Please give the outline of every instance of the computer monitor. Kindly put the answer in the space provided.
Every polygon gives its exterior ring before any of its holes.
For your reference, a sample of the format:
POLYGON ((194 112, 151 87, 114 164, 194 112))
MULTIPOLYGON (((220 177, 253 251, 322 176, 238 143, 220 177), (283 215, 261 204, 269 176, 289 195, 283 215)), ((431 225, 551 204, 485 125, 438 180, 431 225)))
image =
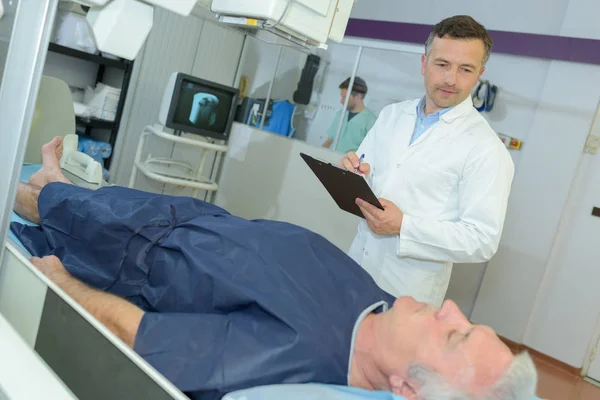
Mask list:
POLYGON ((165 91, 159 117, 160 123, 168 128, 189 133, 196 134, 227 141, 234 118, 238 99, 238 89, 213 82, 182 73, 174 73, 171 77, 165 91))

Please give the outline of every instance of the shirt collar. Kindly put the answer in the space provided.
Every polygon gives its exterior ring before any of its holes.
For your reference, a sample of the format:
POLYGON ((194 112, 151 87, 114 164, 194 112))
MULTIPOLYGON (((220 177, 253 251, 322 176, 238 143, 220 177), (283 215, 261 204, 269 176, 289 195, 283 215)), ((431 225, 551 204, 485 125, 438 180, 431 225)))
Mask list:
POLYGON ((426 116, 424 108, 425 108, 426 97, 423 97, 418 103, 416 108, 417 116, 419 119, 430 118, 436 120, 434 121, 439 121, 440 117, 446 113, 454 108, 454 106, 443 109, 441 109, 432 114, 426 116))
MULTIPOLYGON (((450 123, 454 120, 466 114, 474 111, 477 112, 473 106, 473 101, 471 96, 468 96, 463 102, 449 109, 439 117, 446 122, 450 123)), ((422 100, 417 100, 412 101, 408 102, 401 110, 405 113, 411 115, 417 115, 417 106, 422 100)))
POLYGON ((386 301, 379 301, 366 308, 358 317, 353 329, 351 346, 350 351, 348 367, 347 380, 347 384, 350 385, 350 375, 352 359, 354 351, 355 343, 359 327, 363 321, 367 316, 373 312, 379 313, 388 311, 389 306, 386 301))

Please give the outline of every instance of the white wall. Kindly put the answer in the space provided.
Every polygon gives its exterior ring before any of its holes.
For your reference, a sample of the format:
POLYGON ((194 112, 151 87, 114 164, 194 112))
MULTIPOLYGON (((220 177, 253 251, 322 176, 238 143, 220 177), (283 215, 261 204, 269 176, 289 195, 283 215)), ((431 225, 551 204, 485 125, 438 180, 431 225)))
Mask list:
POLYGON ((595 27, 599 10, 597 0, 552 0, 551 7, 547 0, 509 0, 493 2, 476 2, 469 0, 457 0, 449 2, 444 0, 430 0, 422 3, 406 0, 359 0, 354 7, 351 17, 356 18, 424 24, 432 25, 449 16, 460 14, 468 14, 472 16, 491 30, 498 30, 551 35, 558 35, 600 39, 600 33, 595 27), (577 20, 568 16, 577 15, 577 20))
MULTIPOLYGON (((244 38, 242 34, 236 31, 224 28, 195 16, 183 17, 159 8, 155 12, 155 23, 148 39, 135 64, 130 91, 126 103, 123 118, 118 137, 115 164, 111 167, 114 183, 127 186, 133 164, 133 159, 143 128, 147 125, 158 123, 158 113, 168 79, 173 72, 185 72, 224 84, 233 86, 244 38)), ((151 140, 146 147, 153 156, 172 157, 179 157, 184 150, 157 140, 151 140)), ((136 188, 162 193, 164 186, 140 176, 136 188)), ((200 153, 192 153, 187 161, 194 162, 200 157, 200 153)))
POLYGON ((283 47, 280 62, 275 80, 273 86, 272 99, 277 100, 287 100, 291 102, 293 101, 293 94, 297 89, 302 69, 306 61, 307 54, 294 48, 287 47, 283 47))
MULTIPOLYGON (((597 242, 600 235, 600 219, 591 215, 592 207, 600 207, 600 155, 585 154, 582 158, 578 173, 571 192, 547 266, 547 270, 524 338, 524 343, 544 353, 549 354, 571 365, 580 367, 583 363, 587 348, 600 313, 600 291, 597 286, 600 281, 600 247, 597 242)), ((600 124, 596 124, 595 135, 600 136, 600 124)))
POLYGON ((245 47, 240 64, 240 76, 245 76, 249 78, 249 86, 248 95, 253 98, 266 98, 269 90, 270 84, 274 77, 273 90, 271 97, 274 100, 292 100, 292 96, 297 87, 299 77, 306 58, 306 54, 298 49, 289 47, 282 47, 262 41, 251 36, 249 36, 246 41, 245 47), (275 70, 279 56, 280 47, 282 52, 279 67, 275 76, 275 70))
POLYGON ((555 251, 548 264, 548 270, 542 286, 524 339, 524 343, 544 353, 549 354, 571 365, 581 367, 600 312, 600 292, 597 287, 600 280, 600 247, 597 242, 600 235, 600 219, 590 215, 592 208, 600 205, 600 156, 585 155, 581 167, 580 174, 573 188, 573 198, 566 210, 568 217, 561 228, 555 251))
POLYGON ((503 237, 497 256, 490 262, 472 318, 477 322, 490 324, 511 340, 522 342, 525 331, 541 281, 545 271, 559 223, 590 126, 600 87, 600 68, 596 66, 578 65, 553 61, 548 72, 542 95, 552 107, 540 108, 537 112, 522 153, 518 172, 515 178, 503 237))
POLYGON ((269 85, 275 74, 275 68, 278 58, 279 46, 271 45, 252 37, 248 37, 244 46, 245 47, 240 62, 240 76, 246 76, 249 80, 249 86, 248 93, 249 97, 264 98, 268 95, 269 85))

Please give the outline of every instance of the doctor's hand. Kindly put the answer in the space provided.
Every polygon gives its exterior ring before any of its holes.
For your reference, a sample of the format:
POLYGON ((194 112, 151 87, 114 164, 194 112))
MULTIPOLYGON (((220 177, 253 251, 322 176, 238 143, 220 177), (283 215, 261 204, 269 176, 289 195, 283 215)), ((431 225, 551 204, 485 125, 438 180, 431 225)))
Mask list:
POLYGON ((384 208, 384 211, 361 199, 356 199, 356 203, 365 217, 367 224, 373 233, 381 235, 399 235, 403 218, 403 213, 393 202, 380 198, 379 201, 384 208))
POLYGON ((350 152, 342 158, 339 164, 344 168, 349 171, 358 173, 368 177, 370 172, 370 165, 367 163, 359 163, 359 157, 354 152, 350 152))

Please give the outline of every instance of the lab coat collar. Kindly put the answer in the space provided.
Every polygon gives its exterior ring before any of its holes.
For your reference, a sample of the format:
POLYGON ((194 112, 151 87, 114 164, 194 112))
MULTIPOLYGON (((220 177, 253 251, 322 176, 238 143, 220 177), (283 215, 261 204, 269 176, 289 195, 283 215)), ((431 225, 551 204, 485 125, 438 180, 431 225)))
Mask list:
POLYGON ((441 116, 441 119, 446 122, 449 123, 464 115, 470 111, 474 109, 472 98, 470 94, 465 100, 456 106, 451 110, 441 116))
MULTIPOLYGON (((462 116, 474 108, 472 98, 470 95, 464 101, 455 106, 447 112, 443 113, 440 117, 442 121, 449 123, 453 121, 462 116)), ((409 102, 405 107, 403 111, 407 114, 412 115, 417 115, 417 107, 421 99, 416 99, 416 100, 409 102)))

